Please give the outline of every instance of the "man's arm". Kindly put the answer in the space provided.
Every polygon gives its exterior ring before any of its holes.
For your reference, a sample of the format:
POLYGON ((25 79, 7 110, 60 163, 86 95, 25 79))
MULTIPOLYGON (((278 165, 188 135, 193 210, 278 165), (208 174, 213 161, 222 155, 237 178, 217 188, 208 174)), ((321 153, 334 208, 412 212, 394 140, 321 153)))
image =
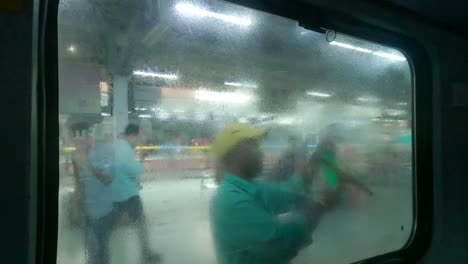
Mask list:
POLYGON ((344 174, 341 173, 341 170, 338 175, 339 175, 343 182, 346 183, 351 184, 355 186, 366 193, 371 196, 373 195, 373 192, 363 183, 359 181, 355 178, 351 176, 344 174))
POLYGON ((124 168, 130 177, 137 178, 144 172, 144 168, 143 164, 139 161, 137 159, 135 152, 130 148, 128 148, 119 159, 124 168))
POLYGON ((289 218, 285 221, 281 221, 277 216, 267 211, 250 200, 243 200, 237 202, 230 208, 226 211, 225 224, 222 229, 226 231, 230 241, 235 241, 238 248, 249 251, 255 255, 269 258, 290 259, 294 257, 300 248, 310 241, 310 224, 306 218, 299 214, 289 218))
POLYGON ((103 183, 107 185, 108 184, 112 181, 112 179, 108 174, 101 170, 93 166, 91 166, 92 171, 95 176, 103 183))
POLYGON ((259 182, 261 196, 264 201, 269 207, 272 210, 277 214, 285 213, 293 209, 305 199, 305 194, 302 188, 304 184, 301 176, 297 175, 292 175, 287 181, 281 182, 271 182, 265 181, 259 182))

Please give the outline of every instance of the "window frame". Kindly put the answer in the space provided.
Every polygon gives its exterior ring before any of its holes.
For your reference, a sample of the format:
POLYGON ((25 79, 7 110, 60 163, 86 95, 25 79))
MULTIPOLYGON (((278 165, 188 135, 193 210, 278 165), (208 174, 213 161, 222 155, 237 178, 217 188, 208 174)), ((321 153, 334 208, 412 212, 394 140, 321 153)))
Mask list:
MULTIPOLYGON (((325 27, 341 33, 387 45, 401 51, 407 58, 412 74, 412 89, 413 103, 412 107, 413 163, 413 227, 410 238, 402 249, 359 261, 361 263, 376 263, 389 261, 402 262, 415 261, 421 258, 429 247, 432 237, 433 213, 432 116, 432 71, 430 58, 422 43, 417 40, 362 21, 349 14, 294 1, 262 0, 258 1, 238 0, 226 0, 229 2, 299 21, 300 25, 312 30, 324 32, 325 27)), ((39 17, 38 88, 37 92, 38 114, 38 157, 38 195, 37 200, 38 210, 37 220, 36 263, 55 263, 57 258, 58 203, 59 170, 57 165, 59 154, 58 138, 59 134, 58 117, 59 88, 58 83, 58 53, 58 0, 41 0, 39 4, 39 17)))

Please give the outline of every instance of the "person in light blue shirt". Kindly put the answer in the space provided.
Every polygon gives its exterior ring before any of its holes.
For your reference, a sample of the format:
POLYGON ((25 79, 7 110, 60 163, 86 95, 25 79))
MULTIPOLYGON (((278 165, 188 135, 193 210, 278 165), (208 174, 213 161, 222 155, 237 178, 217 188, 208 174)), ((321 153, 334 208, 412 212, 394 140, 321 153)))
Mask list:
POLYGON ((113 153, 112 144, 109 143, 97 142, 95 146, 94 151, 89 154, 88 159, 88 165, 86 169, 82 171, 83 175, 85 198, 85 206, 91 230, 94 235, 97 244, 93 244, 89 239, 89 250, 91 257, 91 263, 98 264, 105 264, 109 263, 109 242, 111 233, 115 222, 115 218, 113 208, 111 182, 113 153))
MULTIPOLYGON (((114 221, 111 182, 113 155, 111 142, 107 141, 103 138, 97 140, 94 148, 92 148, 91 139, 85 134, 74 139, 76 149, 73 155, 73 163, 75 167, 75 172, 80 184, 80 190, 83 194, 83 206, 85 214, 86 225, 83 231, 89 264, 109 264, 109 241, 113 226, 114 221)), ((80 128, 86 131, 89 125, 85 124, 80 128)), ((74 136, 76 131, 72 125, 72 129, 74 136)))
POLYGON ((150 248, 146 223, 142 202, 139 195, 140 185, 140 178, 144 171, 143 164, 137 158, 134 148, 138 142, 139 128, 136 124, 128 124, 121 138, 116 142, 115 147, 114 172, 112 183, 112 191, 115 211, 118 217, 127 214, 138 230, 138 234, 140 242, 143 260, 148 263, 159 263, 161 260, 159 254, 152 252, 150 248))

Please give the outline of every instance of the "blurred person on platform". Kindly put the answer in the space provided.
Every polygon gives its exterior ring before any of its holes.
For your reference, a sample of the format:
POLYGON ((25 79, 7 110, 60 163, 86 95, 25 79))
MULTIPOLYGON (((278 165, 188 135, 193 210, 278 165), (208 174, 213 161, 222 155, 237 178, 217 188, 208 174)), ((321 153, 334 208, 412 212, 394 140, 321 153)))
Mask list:
POLYGON ((115 144, 114 175, 112 183, 112 191, 115 210, 118 218, 126 213, 137 229, 140 242, 143 261, 147 263, 160 263, 161 259, 160 255, 152 251, 150 247, 146 220, 141 199, 139 194, 141 187, 140 178, 144 171, 144 165, 138 160, 134 149, 138 143, 139 135, 139 126, 134 124, 128 124, 122 135, 115 144))
POLYGON ((113 226, 113 215, 112 191, 110 185, 111 179, 113 155, 112 150, 112 138, 107 138, 101 133, 98 124, 96 127, 94 138, 89 134, 89 125, 85 123, 78 123, 71 126, 74 140, 75 150, 73 154, 73 161, 76 176, 79 180, 79 188, 75 188, 81 193, 83 201, 83 213, 86 225, 84 229, 85 239, 85 245, 87 249, 89 263, 94 264, 109 264, 109 254, 108 250, 110 234, 113 226))
POLYGON ((115 219, 113 207, 112 190, 111 186, 113 169, 114 156, 112 140, 114 135, 105 131, 103 124, 98 124, 94 131, 93 148, 89 148, 88 165, 90 173, 84 180, 85 184, 85 205, 87 212, 91 230, 97 243, 95 247, 92 245, 90 250, 92 258, 92 263, 101 264, 109 264, 109 242, 111 233, 115 223, 115 219))
POLYGON ((225 264, 280 264, 287 263, 296 256, 299 250, 311 243, 311 234, 325 208, 333 203, 334 197, 325 195, 321 203, 307 203, 304 196, 296 191, 287 184, 268 184, 255 179, 262 172, 262 153, 259 147, 259 140, 265 135, 266 130, 251 127, 247 125, 236 123, 226 127, 218 133, 213 143, 212 149, 220 164, 223 172, 217 192, 213 198, 210 209, 210 217, 213 236, 217 255, 218 263, 225 264), (303 205, 301 207, 291 211, 290 203, 303 205))
POLYGON ((342 169, 339 163, 338 156, 339 142, 341 142, 343 137, 339 124, 333 124, 326 127, 320 138, 319 142, 316 149, 310 159, 311 168, 314 170, 314 188, 315 192, 320 192, 326 190, 332 192, 343 193, 346 187, 351 187, 372 196, 373 192, 363 183, 353 177, 342 169))
POLYGON ((288 136, 288 144, 285 150, 276 163, 271 171, 267 177, 269 180, 278 181, 283 181, 288 180, 289 177, 293 176, 296 168, 296 165, 307 157, 308 151, 304 146, 300 146, 297 137, 293 136, 288 136))

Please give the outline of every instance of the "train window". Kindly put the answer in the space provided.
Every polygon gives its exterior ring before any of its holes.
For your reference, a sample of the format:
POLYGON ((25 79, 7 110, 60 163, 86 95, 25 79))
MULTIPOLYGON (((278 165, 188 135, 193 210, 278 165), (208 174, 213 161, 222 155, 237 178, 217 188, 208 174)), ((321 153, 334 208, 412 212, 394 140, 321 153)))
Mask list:
POLYGON ((412 73, 406 57, 396 49, 333 32, 324 34, 304 29, 292 20, 218 1, 181 1, 177 0, 121 1, 60 0, 58 38, 59 43, 60 137, 59 237, 57 263, 204 263, 350 263, 397 250, 405 246, 413 229, 412 97, 412 73))

